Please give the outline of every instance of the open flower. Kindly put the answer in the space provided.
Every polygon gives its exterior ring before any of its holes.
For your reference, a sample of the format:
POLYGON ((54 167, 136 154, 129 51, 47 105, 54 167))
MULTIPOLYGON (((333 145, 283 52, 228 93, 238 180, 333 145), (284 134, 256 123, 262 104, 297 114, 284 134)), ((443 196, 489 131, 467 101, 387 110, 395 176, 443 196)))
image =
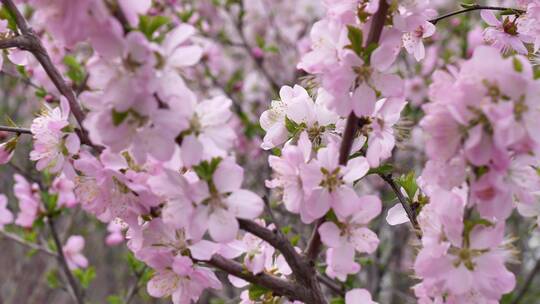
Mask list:
POLYGON ((82 253, 85 243, 85 241, 83 237, 79 235, 74 235, 69 237, 66 243, 62 249, 67 262, 69 268, 72 270, 80 268, 86 268, 88 265, 88 261, 82 253))
POLYGON ((52 109, 47 106, 40 116, 33 120, 31 127, 34 140, 34 147, 30 154, 30 160, 37 161, 36 168, 41 171, 47 169, 52 173, 57 173, 63 170, 68 172, 73 171, 69 162, 69 158, 78 153, 80 146, 80 141, 78 136, 74 133, 67 130, 69 125, 68 119, 70 111, 69 105, 66 99, 62 97, 61 99, 60 108, 56 108, 52 109))

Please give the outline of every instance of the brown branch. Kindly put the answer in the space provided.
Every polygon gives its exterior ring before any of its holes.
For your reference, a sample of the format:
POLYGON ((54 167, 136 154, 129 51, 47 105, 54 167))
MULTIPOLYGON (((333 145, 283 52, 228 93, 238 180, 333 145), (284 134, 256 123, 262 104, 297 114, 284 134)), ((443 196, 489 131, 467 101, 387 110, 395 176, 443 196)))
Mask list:
MULTIPOLYGON (((359 118, 351 112, 347 121, 346 128, 344 132, 342 143, 340 149, 339 161, 340 165, 346 165, 348 161, 349 156, 357 129, 359 128, 359 118)), ((385 1, 381 1, 378 11, 373 15, 371 26, 366 43, 368 45, 379 41, 389 7, 388 3, 385 1)), ((322 243, 318 229, 324 222, 324 217, 323 219, 318 220, 315 226, 311 237, 305 252, 305 254, 309 261, 315 266, 314 263, 322 247, 322 243)))
POLYGON ((322 247, 322 244, 319 232, 318 231, 319 227, 325 222, 324 218, 321 218, 315 223, 311 237, 305 250, 305 255, 312 265, 315 266, 315 262, 322 247))
POLYGON ((6 238, 24 246, 29 248, 30 249, 45 253, 51 256, 56 257, 57 257, 57 254, 49 249, 38 244, 32 243, 25 240, 17 235, 1 230, 0 229, 0 234, 4 236, 6 238))
POLYGON ((72 88, 68 85, 61 74, 53 63, 38 37, 28 25, 25 19, 12 0, 1 0, 7 9, 14 18, 21 35, 0 41, 0 48, 9 48, 16 47, 31 52, 43 68, 57 89, 68 101, 70 105, 71 112, 77 121, 82 131, 80 134, 82 143, 93 146, 86 133, 83 127, 83 122, 85 115, 77 100, 72 88))
POLYGON ((311 298, 310 291, 305 287, 293 282, 273 276, 263 272, 259 274, 255 275, 245 269, 242 264, 235 261, 229 260, 217 254, 212 257, 210 261, 205 262, 205 263, 232 275, 254 284, 264 287, 272 291, 281 296, 285 296, 291 300, 296 300, 308 303, 314 303, 309 301, 311 298))
POLYGON ((328 287, 332 292, 339 296, 344 297, 345 297, 345 286, 336 282, 330 278, 325 275, 317 275, 318 280, 324 285, 328 287))
MULTIPOLYGON (((349 157, 356 132, 359 127, 359 118, 353 113, 351 113, 348 118, 347 121, 340 150, 339 160, 341 165, 346 165, 349 157)), ((377 43, 379 41, 389 7, 388 3, 385 1, 381 1, 378 11, 373 15, 372 22, 366 45, 369 45, 373 43, 377 43)))
POLYGON ((399 188, 395 182, 391 174, 390 175, 378 174, 391 188, 395 194, 398 200, 403 207, 415 231, 416 235, 419 239, 422 237, 421 230, 419 224, 417 220, 417 216, 415 212, 411 207, 408 201, 401 192, 399 188))
POLYGON ((244 5, 243 4, 243 0, 239 1, 240 9, 239 15, 237 20, 233 18, 233 22, 236 29, 242 42, 239 44, 243 46, 250 57, 254 62, 257 68, 263 75, 267 80, 275 94, 278 94, 280 89, 279 85, 277 83, 264 66, 263 61, 255 56, 252 51, 252 47, 250 46, 244 33, 243 17, 245 13, 244 5))
POLYGON ((14 127, 4 126, 0 126, 0 131, 10 132, 20 134, 32 134, 31 130, 30 129, 14 127))
POLYGON ((535 266, 528 275, 525 281, 523 286, 517 295, 511 303, 516 304, 520 303, 525 296, 536 276, 540 270, 540 260, 538 260, 535 265, 535 266))
POLYGON ((67 279, 70 288, 77 303, 78 304, 84 304, 83 295, 82 295, 80 287, 68 266, 66 258, 63 251, 62 245, 60 241, 59 235, 56 229, 53 218, 49 216, 47 217, 47 221, 57 252, 57 258, 60 265, 67 279))
POLYGON ((260 238, 268 243, 281 252, 287 262, 293 271, 297 280, 302 281, 303 272, 305 271, 306 265, 301 256, 297 253, 292 245, 286 237, 277 229, 272 231, 252 221, 243 219, 238 219, 240 228, 260 238))
POLYGON ((323 304, 327 303, 325 299, 318 281, 316 272, 309 260, 299 255, 286 237, 277 228, 275 231, 271 231, 259 225, 255 222, 241 219, 238 219, 240 226, 240 228, 255 235, 264 240, 281 252, 283 256, 292 270, 295 278, 300 283, 308 290, 308 298, 303 299, 303 302, 317 304, 323 304))
POLYGON ((440 21, 447 18, 472 11, 479 10, 485 10, 506 11, 511 12, 516 15, 520 15, 526 13, 524 10, 517 9, 504 7, 485 6, 479 5, 474 5, 470 6, 467 6, 466 8, 445 14, 430 20, 428 21, 435 25, 436 24, 440 21))

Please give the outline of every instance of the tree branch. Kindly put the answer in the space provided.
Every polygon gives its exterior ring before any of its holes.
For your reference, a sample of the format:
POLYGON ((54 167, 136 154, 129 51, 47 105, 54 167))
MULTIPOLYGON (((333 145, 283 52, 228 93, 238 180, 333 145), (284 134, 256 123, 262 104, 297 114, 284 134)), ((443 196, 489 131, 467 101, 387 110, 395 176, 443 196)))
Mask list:
POLYGON ((263 272, 259 274, 255 275, 245 269, 242 264, 235 261, 229 260, 217 254, 212 257, 211 261, 206 261, 205 263, 232 275, 254 284, 267 288, 279 295, 285 296, 291 300, 297 300, 309 303, 308 301, 311 297, 310 292, 305 287, 287 280, 276 277, 263 272))
POLYGON ((78 284, 68 266, 67 261, 64 254, 57 230, 56 229, 53 218, 49 216, 47 218, 47 222, 50 229, 51 234, 57 250, 57 258, 60 265, 67 279, 70 288, 77 303, 78 304, 84 304, 83 296, 80 289, 78 284))
MULTIPOLYGON (((359 118, 353 113, 351 113, 348 118, 340 150, 339 161, 340 165, 346 165, 348 161, 349 156, 357 129, 359 128, 359 118)), ((378 11, 373 15, 371 26, 366 43, 368 45, 379 41, 386 18, 389 7, 388 3, 385 1, 381 1, 378 11)), ((306 256, 311 263, 314 263, 322 247, 322 243, 318 229, 324 222, 324 218, 321 218, 316 224, 306 250, 306 256)))
POLYGON ((4 126, 0 126, 0 131, 10 132, 20 134, 32 134, 31 130, 30 129, 14 127, 4 126))
POLYGON ((57 257, 57 254, 47 248, 34 243, 28 242, 22 238, 17 235, 1 230, 0 229, 0 234, 4 236, 6 238, 24 246, 29 248, 30 249, 42 252, 54 257, 57 257))
POLYGON ((525 281, 523 286, 517 295, 511 303, 513 304, 517 304, 521 302, 521 301, 525 296, 531 285, 534 280, 535 276, 537 275, 540 270, 540 260, 538 260, 535 265, 535 266, 528 275, 525 281))
POLYGON ((380 174, 379 175, 391 188, 395 194, 398 200, 403 207, 414 229, 416 235, 419 239, 422 237, 421 230, 418 223, 416 214, 409 204, 408 201, 401 192, 399 188, 395 182, 391 174, 388 175, 380 174))
POLYGON ((251 57, 255 64, 257 68, 263 75, 267 80, 271 87, 273 91, 277 94, 279 93, 280 87, 263 65, 263 61, 259 58, 255 57, 244 33, 243 18, 244 13, 245 15, 245 8, 244 10, 243 0, 239 1, 240 9, 238 20, 232 19, 241 40, 240 44, 244 47, 249 56, 251 57))
POLYGON ((490 10, 503 11, 507 11, 511 12, 516 15, 520 15, 526 13, 524 10, 517 9, 504 7, 485 6, 479 5, 474 5, 470 6, 467 6, 466 8, 445 14, 433 19, 429 20, 432 24, 436 24, 440 21, 447 18, 472 11, 479 10, 490 10))
POLYGON ((28 25, 25 19, 12 0, 1 0, 14 19, 22 35, 0 41, 0 48, 9 48, 16 47, 31 52, 41 65, 57 89, 68 101, 70 105, 71 112, 77 121, 82 131, 80 132, 81 142, 94 147, 88 137, 83 127, 83 122, 85 115, 77 100, 73 91, 67 84, 58 70, 53 63, 38 37, 28 25))
POLYGON ((272 231, 260 225, 255 222, 243 219, 238 219, 240 228, 258 237, 267 242, 282 253, 285 259, 291 268, 297 280, 304 281, 302 278, 306 269, 305 263, 289 241, 278 229, 272 231))

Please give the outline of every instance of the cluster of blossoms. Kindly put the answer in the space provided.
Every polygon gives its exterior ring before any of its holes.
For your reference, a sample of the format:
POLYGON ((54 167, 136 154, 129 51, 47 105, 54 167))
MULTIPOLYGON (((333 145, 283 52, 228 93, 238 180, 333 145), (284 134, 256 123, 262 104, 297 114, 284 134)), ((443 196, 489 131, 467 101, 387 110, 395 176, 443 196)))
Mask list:
POLYGON ((502 58, 497 48, 482 46, 476 49, 472 58, 451 72, 437 71, 429 91, 430 103, 423 106, 426 113, 420 124, 429 137, 426 144, 426 151, 429 158, 419 183, 429 202, 421 210, 419 222, 422 233, 422 248, 415 262, 415 272, 423 281, 414 288, 417 296, 426 303, 433 301, 445 301, 445 303, 482 302, 488 303, 498 301, 502 295, 511 291, 515 285, 515 277, 504 265, 513 259, 509 242, 505 240, 505 221, 517 204, 526 215, 537 216, 525 210, 536 209, 537 201, 532 194, 540 188, 540 180, 534 166, 538 163, 538 149, 540 142, 536 133, 538 129, 537 117, 539 109, 538 97, 540 82, 534 79, 530 62, 524 57, 502 58))
MULTIPOLYGON (((53 175, 49 190, 16 174, 14 190, 20 209, 14 220, 5 196, 0 194, 0 230, 11 223, 30 230, 40 218, 52 217, 56 209, 79 207, 108 225, 106 243, 113 246, 125 241, 133 256, 153 269, 146 289, 152 297, 171 297, 174 304, 197 302, 205 289, 221 289, 222 284, 211 267, 215 257, 241 262, 243 273, 257 277, 268 274, 281 281, 299 278, 286 254, 241 226, 247 221, 279 236, 277 223, 267 224, 261 217, 270 200, 277 198, 287 212, 298 215, 302 224, 312 224, 325 248, 324 278, 345 282, 362 269, 357 257, 375 253, 381 240, 369 226, 384 208, 380 197, 370 192, 369 174, 380 174, 396 145, 396 126, 410 99, 418 107, 426 94, 413 88, 424 83, 421 77, 404 81, 395 64, 402 50, 418 61, 436 57, 423 46, 426 39, 435 39, 435 1, 323 0, 325 15, 312 26, 308 40, 301 41, 298 70, 309 75, 309 85, 282 86, 268 109, 260 114, 259 125, 266 134, 257 144, 267 152, 272 176, 265 181, 265 188, 275 190, 263 200, 261 194, 247 189, 248 178, 237 151, 245 137, 236 128, 250 118, 245 105, 233 104, 234 91, 254 100, 268 97, 247 89, 249 77, 241 84, 231 82, 232 89, 204 90, 204 84, 196 79, 202 65, 206 75, 226 68, 220 61, 224 55, 203 35, 215 35, 207 18, 222 21, 211 4, 197 3, 199 12, 163 23, 150 16, 183 7, 173 1, 117 1, 114 5, 102 0, 68 1, 22 0, 37 10, 31 21, 54 38, 43 37, 46 48, 57 52, 52 61, 65 62, 66 50, 89 45, 96 51, 72 60, 83 62, 86 75, 77 98, 86 112, 80 126, 71 125, 69 100, 46 96, 47 105, 31 125, 33 148, 29 155, 37 170, 53 175), (352 134, 347 134, 351 117, 357 119, 352 134), (342 147, 350 139, 350 151, 342 147)), ((421 282, 413 288, 420 303, 493 303, 515 288, 516 278, 505 266, 513 260, 513 252, 505 232, 505 222, 514 209, 540 223, 540 176, 536 169, 540 147, 540 121, 540 83, 527 56, 503 57, 512 50, 525 55, 540 48, 540 1, 516 1, 518 7, 500 20, 489 9, 481 12, 488 25, 482 36, 490 46, 477 46, 471 59, 434 72, 419 125, 427 136, 425 151, 428 159, 418 180, 419 192, 407 194, 416 212, 421 244, 412 269, 421 282)), ((86 268, 89 262, 82 253, 85 243, 83 236, 72 235, 61 249, 69 269, 86 268)), ((35 61, 26 62, 26 53, 13 50, 7 55, 13 63, 27 66, 45 91, 61 95, 46 79, 35 61)), ((256 296, 244 289, 240 303, 302 303, 271 292, 256 296)), ((357 288, 341 294, 347 304, 374 303, 369 290, 357 288)), ((264 71, 266 41, 248 50, 254 65, 264 71)), ((19 136, 0 146, 0 164, 9 163, 19 136)), ((391 225, 408 221, 401 204, 389 210, 387 220, 391 225)), ((229 283, 240 289, 255 284, 229 273, 229 283)), ((249 1, 247 19, 255 19, 265 11, 249 1)), ((285 21, 294 25, 289 37, 274 36, 290 42, 297 38, 301 22, 285 21)), ((271 74, 263 73, 270 88, 275 84, 271 74)), ((293 247, 302 259, 308 249, 293 247)), ((242 43, 247 46, 244 30, 238 25, 242 43)), ((0 32, 7 32, 7 25, 0 22, 0 32)), ((260 75, 249 80, 259 83, 260 75)))

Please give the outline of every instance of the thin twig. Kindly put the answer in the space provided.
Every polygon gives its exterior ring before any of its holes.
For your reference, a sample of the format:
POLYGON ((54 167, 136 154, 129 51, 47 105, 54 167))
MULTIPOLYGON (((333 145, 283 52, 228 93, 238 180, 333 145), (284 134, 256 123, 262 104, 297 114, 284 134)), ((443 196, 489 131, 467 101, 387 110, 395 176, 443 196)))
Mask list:
POLYGON ((1 230, 0 229, 0 234, 4 236, 6 238, 16 242, 17 243, 36 251, 42 252, 54 257, 57 257, 57 254, 49 249, 45 247, 38 244, 29 242, 18 236, 18 235, 14 234, 1 230))
POLYGON ((345 296, 344 286, 334 281, 325 275, 318 274, 320 275, 317 275, 318 280, 324 285, 326 286, 333 292, 337 295, 343 297, 345 296))
MULTIPOLYGON (((340 149, 339 161, 340 165, 346 165, 347 163, 354 139, 356 131, 359 127, 359 120, 354 113, 351 113, 347 121, 346 129, 345 129, 342 142, 340 149)), ((385 1, 381 1, 378 11, 372 16, 372 22, 366 43, 368 45, 379 41, 386 18, 389 7, 388 3, 385 1)), ((306 252, 306 256, 311 263, 315 266, 314 263, 322 247, 322 243, 318 229, 324 221, 324 217, 318 221, 314 227, 312 235, 305 252, 306 252)))
POLYGON ((244 10, 243 0, 239 1, 240 9, 239 16, 237 20, 233 18, 233 22, 241 40, 241 45, 243 45, 247 53, 251 57, 255 64, 257 68, 263 75, 266 78, 272 89, 276 93, 278 93, 280 89, 279 85, 277 83, 263 65, 263 61, 255 56, 252 51, 252 49, 248 42, 246 37, 244 33, 243 18, 244 13, 245 15, 245 8, 244 10))
POLYGON ((436 24, 440 21, 447 18, 457 15, 477 10, 490 10, 503 11, 507 11, 511 12, 516 15, 520 15, 526 13, 524 10, 517 9, 504 7, 485 6, 479 5, 474 5, 469 7, 459 10, 442 15, 433 19, 429 20, 432 24, 436 24))
POLYGON ((212 257, 210 261, 204 262, 227 273, 249 282, 269 289, 279 295, 285 296, 292 300, 297 300, 309 303, 306 299, 311 299, 310 291, 305 287, 301 285, 263 272, 255 275, 248 271, 246 271, 243 265, 235 261, 227 259, 217 254, 212 257))
POLYGON ((0 126, 0 131, 10 132, 20 134, 32 134, 31 130, 26 128, 22 128, 5 126, 0 126))
POLYGON ((46 50, 38 37, 28 25, 26 20, 12 0, 2 0, 2 2, 14 18, 21 35, 8 39, 0 40, 0 48, 9 48, 16 47, 31 52, 43 68, 57 89, 69 102, 71 112, 77 121, 82 131, 80 134, 82 143, 93 146, 86 133, 83 127, 83 122, 85 115, 77 100, 72 88, 68 85, 59 71, 54 65, 46 50))
POLYGON ((58 261, 66 277, 70 288, 77 303, 78 304, 84 304, 84 302, 80 287, 68 266, 66 258, 64 254, 58 233, 55 226, 54 220, 51 216, 47 217, 47 222, 50 229, 51 234, 57 250, 58 255, 57 256, 58 261))
POLYGON ((538 260, 535 265, 535 266, 528 275, 524 282, 523 286, 517 295, 512 302, 512 304, 517 304, 521 302, 527 293, 535 277, 538 273, 540 270, 540 260, 538 260))
POLYGON ((422 236, 418 221, 417 220, 417 216, 415 212, 411 207, 408 202, 408 201, 401 192, 399 188, 393 179, 392 175, 388 175, 380 174, 379 176, 389 185, 395 194, 398 200, 403 207, 413 227, 418 238, 420 239, 422 236))
POLYGON ((135 273, 136 280, 129 289, 126 295, 124 302, 126 304, 128 304, 134 299, 140 288, 141 287, 140 280, 147 268, 146 264, 141 271, 135 273))

